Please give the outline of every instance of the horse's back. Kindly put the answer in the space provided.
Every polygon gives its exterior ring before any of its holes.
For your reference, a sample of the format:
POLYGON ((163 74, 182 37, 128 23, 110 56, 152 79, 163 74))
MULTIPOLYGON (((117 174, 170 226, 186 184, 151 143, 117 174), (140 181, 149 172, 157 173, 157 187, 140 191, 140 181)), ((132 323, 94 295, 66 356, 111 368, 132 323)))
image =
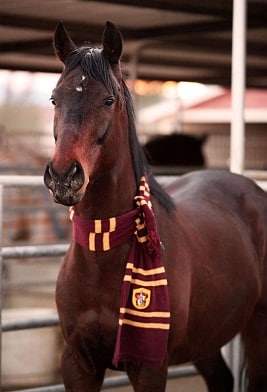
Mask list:
POLYGON ((252 201, 254 199, 256 203, 261 200, 265 205, 257 206, 266 208, 267 204, 267 194, 250 179, 241 175, 236 174, 221 170, 201 170, 189 173, 179 177, 166 186, 165 189, 173 198, 178 203, 185 198, 187 199, 191 197, 195 199, 197 196, 201 198, 209 198, 209 200, 216 195, 220 198, 221 195, 227 204, 227 200, 236 200, 236 198, 247 197, 252 201))
POLYGON ((200 171, 182 176, 165 188, 172 195, 176 204, 176 214, 170 225, 173 227, 172 235, 163 239, 167 243, 166 250, 166 260, 169 277, 170 290, 178 293, 171 296, 175 299, 178 311, 174 310, 173 315, 182 335, 182 328, 188 336, 183 340, 190 342, 190 348, 185 348, 193 357, 210 345, 210 350, 217 350, 216 344, 223 345, 247 324, 257 302, 266 300, 266 269, 267 211, 267 198, 265 193, 252 181, 244 177, 221 171, 200 171), (191 334, 190 330, 197 331, 197 335, 191 334), (169 244, 171 252, 167 253, 169 244), (177 255, 174 263, 172 257, 177 255))
POLYGON ((217 236, 216 240, 221 247, 226 249, 232 245, 235 257, 239 254, 236 249, 244 250, 249 255, 258 260, 260 267, 264 267, 263 263, 267 263, 267 193, 262 190, 255 182, 245 177, 225 171, 206 170, 193 172, 180 177, 175 181, 166 187, 166 191, 173 197, 176 207, 176 218, 178 227, 184 232, 190 233, 190 228, 194 232, 196 241, 204 239, 209 242, 217 236))
POLYGON ((167 186, 166 190, 172 197, 176 203, 177 214, 188 206, 194 213, 201 212, 208 214, 214 214, 218 219, 220 215, 231 216, 244 223, 248 229, 255 226, 255 235, 260 230, 267 230, 267 193, 262 190, 254 181, 245 177, 225 171, 211 170, 204 170, 190 173, 182 176, 167 186))

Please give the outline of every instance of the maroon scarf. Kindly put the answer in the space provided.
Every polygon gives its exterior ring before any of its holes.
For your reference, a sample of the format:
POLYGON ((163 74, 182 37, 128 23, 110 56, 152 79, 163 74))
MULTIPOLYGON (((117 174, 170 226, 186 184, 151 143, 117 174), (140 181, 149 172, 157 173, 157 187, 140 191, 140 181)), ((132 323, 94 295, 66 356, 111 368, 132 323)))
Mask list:
POLYGON ((150 199, 150 192, 146 177, 142 177, 140 181, 139 192, 135 199, 137 208, 127 213, 117 217, 101 220, 86 220, 77 215, 73 215, 73 233, 75 242, 92 251, 106 251, 117 246, 132 237, 132 242, 122 286, 121 302, 116 343, 113 362, 116 367, 119 362, 128 361, 156 367, 161 366, 166 355, 170 322, 170 312, 169 297, 165 269, 162 262, 161 249, 155 218, 150 199))

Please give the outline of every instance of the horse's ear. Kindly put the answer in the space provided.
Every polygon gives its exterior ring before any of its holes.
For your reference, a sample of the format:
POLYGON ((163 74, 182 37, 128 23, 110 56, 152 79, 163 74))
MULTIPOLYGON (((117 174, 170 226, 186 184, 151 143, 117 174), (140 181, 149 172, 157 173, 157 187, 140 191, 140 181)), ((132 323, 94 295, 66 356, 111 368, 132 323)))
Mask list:
POLYGON ((61 60, 64 64, 68 56, 76 47, 65 28, 62 22, 59 22, 56 28, 56 30, 54 35, 54 39, 53 43, 56 54, 60 60, 61 60))
POLYGON ((119 62, 122 52, 123 43, 121 34, 117 27, 111 22, 107 20, 106 24, 102 39, 103 48, 103 52, 104 54, 111 64, 115 64, 119 63, 119 62))

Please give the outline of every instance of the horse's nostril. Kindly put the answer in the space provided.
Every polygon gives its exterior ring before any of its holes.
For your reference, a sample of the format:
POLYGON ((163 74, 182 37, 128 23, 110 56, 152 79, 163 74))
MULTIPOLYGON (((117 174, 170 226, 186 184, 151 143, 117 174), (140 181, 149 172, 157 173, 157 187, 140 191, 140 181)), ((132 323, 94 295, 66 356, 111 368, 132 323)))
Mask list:
POLYGON ((47 188, 51 190, 55 193, 56 191, 62 192, 76 192, 83 186, 85 179, 83 170, 79 162, 75 162, 70 166, 68 170, 61 174, 57 172, 53 166, 52 162, 49 162, 46 167, 44 175, 44 182, 47 188))
POLYGON ((73 178, 78 171, 79 167, 79 164, 76 162, 74 162, 70 169, 68 173, 68 176, 67 177, 71 179, 72 178, 73 178))
POLYGON ((48 172, 51 178, 53 177, 53 171, 50 164, 48 164, 47 168, 48 166, 48 172))
POLYGON ((75 191, 79 189, 83 186, 84 182, 84 173, 82 168, 79 162, 74 162, 69 171, 67 177, 68 182, 73 190, 75 191))
POLYGON ((77 165, 74 165, 73 169, 72 170, 72 175, 74 176, 77 171, 78 170, 77 165))
POLYGON ((52 171, 50 163, 48 163, 45 170, 44 175, 44 182, 47 187, 47 188, 52 189, 53 187, 53 169, 52 171))

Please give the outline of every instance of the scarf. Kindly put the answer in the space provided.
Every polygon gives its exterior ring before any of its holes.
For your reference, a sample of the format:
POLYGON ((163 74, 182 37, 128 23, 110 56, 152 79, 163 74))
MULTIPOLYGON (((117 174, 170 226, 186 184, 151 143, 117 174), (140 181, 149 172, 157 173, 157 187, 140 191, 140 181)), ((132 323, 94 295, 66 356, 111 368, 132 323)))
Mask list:
POLYGON ((118 366, 119 362, 133 362, 137 364, 144 364, 158 368, 162 365, 166 355, 170 323, 170 308, 167 282, 165 270, 162 260, 162 251, 155 218, 150 199, 150 192, 147 180, 145 176, 141 178, 138 195, 134 197, 136 209, 119 216, 101 220, 87 220, 75 214, 72 215, 74 241, 92 251, 107 251, 132 238, 130 251, 127 261, 122 287, 118 329, 113 360, 113 365, 118 366))

